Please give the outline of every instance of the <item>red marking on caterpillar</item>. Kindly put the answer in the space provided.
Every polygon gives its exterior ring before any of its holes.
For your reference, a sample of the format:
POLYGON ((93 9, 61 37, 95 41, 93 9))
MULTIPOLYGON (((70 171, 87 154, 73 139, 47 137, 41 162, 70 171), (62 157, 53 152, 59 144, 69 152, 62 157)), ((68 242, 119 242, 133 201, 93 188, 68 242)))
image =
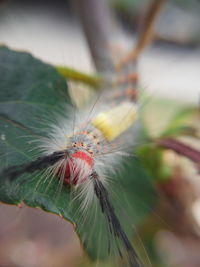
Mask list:
POLYGON ((64 175, 63 180, 65 184, 74 185, 81 184, 83 183, 88 179, 89 175, 92 171, 93 163, 94 163, 93 158, 83 151, 78 151, 72 154, 71 154, 69 158, 67 158, 65 164, 63 164, 60 168, 58 172, 58 176, 62 177, 64 175))
POLYGON ((73 155, 72 153, 72 157, 81 159, 81 160, 85 161, 88 165, 92 167, 93 163, 93 158, 86 153, 82 151, 79 151, 75 152, 73 155))

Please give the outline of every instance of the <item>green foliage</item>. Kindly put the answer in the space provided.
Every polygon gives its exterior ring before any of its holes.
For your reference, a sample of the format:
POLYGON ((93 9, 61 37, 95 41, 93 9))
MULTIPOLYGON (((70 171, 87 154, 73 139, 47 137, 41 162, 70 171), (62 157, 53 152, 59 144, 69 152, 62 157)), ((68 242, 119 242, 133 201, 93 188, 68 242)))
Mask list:
MULTIPOLYGON (((28 53, 12 51, 5 47, 0 47, 0 54, 0 121, 0 170, 10 166, 29 162, 38 157, 39 153, 33 140, 45 135, 48 120, 52 120, 52 114, 61 110, 63 106, 70 102, 67 92, 66 82, 63 77, 58 74, 55 68, 40 61, 34 58, 28 53)), ((107 252, 107 234, 109 231, 103 215, 101 211, 97 214, 97 220, 94 219, 93 207, 87 212, 87 218, 83 218, 81 213, 76 212, 79 208, 79 203, 71 204, 71 191, 69 187, 59 185, 59 181, 55 179, 51 180, 43 180, 43 173, 36 173, 32 175, 24 175, 11 182, 1 179, 0 184, 0 202, 16 205, 23 202, 29 206, 34 207, 38 207, 46 211, 57 214, 72 222, 81 240, 84 244, 86 250, 93 259, 105 257, 107 252), (100 244, 97 234, 102 230, 102 238, 100 244)), ((124 164, 120 174, 111 175, 111 183, 109 187, 110 198, 112 198, 116 211, 123 226, 130 237, 132 234, 132 224, 138 224, 149 211, 155 200, 154 190, 149 177, 137 159, 131 158, 124 164)))
POLYGON ((196 114, 198 113, 198 112, 197 108, 191 107, 184 107, 186 108, 182 108, 175 113, 172 117, 168 123, 166 127, 162 132, 160 136, 163 137, 168 136, 174 136, 187 135, 191 136, 195 135, 195 131, 192 127, 188 125, 189 120, 196 114))
POLYGON ((195 137, 197 134, 197 130, 191 122, 194 120, 199 113, 199 111, 196 107, 190 106, 183 106, 183 104, 164 99, 154 100, 145 107, 142 116, 143 122, 145 129, 146 136, 142 135, 142 138, 147 141, 145 145, 139 147, 138 154, 142 163, 145 168, 150 174, 154 181, 158 181, 161 182, 171 177, 173 173, 173 168, 168 165, 163 159, 165 151, 165 149, 158 146, 159 140, 165 138, 176 138, 182 136, 186 136, 195 137), (155 135, 155 129, 153 128, 158 128, 155 135))
POLYGON ((152 143, 152 144, 147 145, 143 146, 138 149, 138 154, 143 165, 155 182, 160 182, 164 181, 170 177, 171 177, 173 170, 163 162, 163 157, 164 149, 159 148, 157 145, 152 143))

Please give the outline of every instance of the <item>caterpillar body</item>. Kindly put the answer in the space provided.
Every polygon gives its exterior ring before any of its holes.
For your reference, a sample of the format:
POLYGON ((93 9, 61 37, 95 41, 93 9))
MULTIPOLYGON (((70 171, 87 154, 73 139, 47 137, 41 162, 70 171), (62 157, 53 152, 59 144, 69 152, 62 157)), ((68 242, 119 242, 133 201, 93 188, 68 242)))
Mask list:
MULTIPOLYGON (((69 186, 73 196, 72 202, 79 201, 80 205, 77 209, 84 215, 93 206, 95 201, 99 205, 102 214, 107 222, 109 231, 115 245, 118 254, 123 258, 125 258, 126 266, 138 267, 143 266, 125 233, 115 212, 114 206, 111 203, 107 189, 109 185, 109 177, 110 173, 118 171, 121 159, 131 151, 133 140, 128 136, 133 136, 133 131, 136 121, 138 113, 137 92, 135 88, 136 75, 130 73, 127 75, 123 75, 118 79, 114 89, 108 90, 104 89, 100 101, 85 110, 80 109, 76 114, 75 120, 71 114, 69 119, 61 117, 57 118, 57 123, 49 125, 48 136, 39 140, 39 146, 42 156, 30 163, 18 166, 13 166, 3 170, 0 177, 4 179, 12 180, 25 173, 33 173, 37 171, 44 171, 44 179, 59 179, 59 183, 63 186, 69 186)), ((110 255, 110 243, 107 250, 110 255)), ((84 218, 83 220, 83 229, 84 227, 84 218)))

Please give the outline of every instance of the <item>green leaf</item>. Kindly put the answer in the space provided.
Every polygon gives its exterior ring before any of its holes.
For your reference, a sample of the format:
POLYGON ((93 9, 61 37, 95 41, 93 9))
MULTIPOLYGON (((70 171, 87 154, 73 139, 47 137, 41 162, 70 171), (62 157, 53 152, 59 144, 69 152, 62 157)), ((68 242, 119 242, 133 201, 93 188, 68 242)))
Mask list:
POLYGON ((197 108, 191 107, 184 107, 186 108, 182 108, 175 113, 172 117, 170 121, 166 127, 161 134, 161 137, 168 136, 177 136, 183 134, 194 136, 194 131, 192 127, 188 126, 187 125, 189 121, 189 119, 193 116, 198 112, 197 108))
POLYGON ((138 154, 140 158, 142 164, 148 172, 155 182, 162 182, 170 178, 173 172, 173 168, 169 167, 166 163, 163 162, 163 154, 164 150, 163 149, 156 146, 156 144, 152 144, 145 145, 139 148, 138 150, 138 154))
MULTIPOLYGON (((12 51, 5 47, 0 47, 0 101, 0 170, 6 167, 29 162, 40 155, 33 141, 40 135, 44 136, 48 123, 51 118, 52 113, 61 112, 64 105, 70 102, 67 91, 66 83, 63 77, 58 74, 55 68, 36 59, 27 53, 12 51), (41 118, 46 118, 46 122, 41 118)), ((57 214, 72 222, 88 254, 94 259, 107 257, 108 251, 108 237, 110 234, 107 222, 101 210, 96 213, 94 204, 87 212, 87 218, 82 212, 78 212, 80 205, 79 201, 71 201, 72 196, 70 188, 66 186, 60 186, 58 179, 44 179, 44 173, 38 173, 31 175, 24 175, 11 182, 4 180, 0 180, 0 202, 17 205, 23 202, 29 206, 34 207, 38 207, 46 211, 57 214)), ((115 207, 118 216, 130 239, 132 235, 132 228, 133 224, 138 224, 150 210, 155 200, 154 190, 149 177, 139 162, 139 161, 133 158, 127 159, 123 166, 119 166, 120 174, 111 174, 108 186, 109 195, 115 207)))
MULTIPOLYGON (((37 139, 39 135, 43 134, 43 128, 46 127, 46 122, 42 121, 43 116, 47 120, 49 115, 61 109, 65 103, 69 103, 66 81, 63 77, 59 75, 53 67, 34 58, 30 54, 21 52, 12 51, 6 47, 0 47, 0 170, 10 166, 28 162, 37 156, 37 151, 32 152, 35 148, 33 140, 37 139)), ((66 210, 55 206, 52 201, 53 187, 53 181, 49 189, 49 195, 43 196, 41 194, 43 186, 42 184, 38 187, 38 191, 34 192, 34 199, 32 195, 37 182, 40 177, 36 177, 21 185, 18 180, 11 184, 5 181, 1 181, 0 194, 0 201, 11 204, 17 204, 24 202, 30 206, 37 207, 59 214, 70 220, 71 219, 66 210)), ((66 199, 66 195, 62 196, 66 199)))

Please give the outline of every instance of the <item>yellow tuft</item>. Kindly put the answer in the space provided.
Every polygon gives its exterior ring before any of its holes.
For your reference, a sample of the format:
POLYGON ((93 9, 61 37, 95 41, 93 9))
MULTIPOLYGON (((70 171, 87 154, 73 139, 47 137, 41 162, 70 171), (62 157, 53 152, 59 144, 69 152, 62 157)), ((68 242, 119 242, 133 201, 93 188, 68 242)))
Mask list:
POLYGON ((130 102, 125 102, 113 108, 106 112, 102 112, 97 115, 92 121, 92 125, 101 131, 105 138, 109 141, 111 141, 117 137, 125 131, 135 122, 137 115, 137 109, 136 105, 130 102))

